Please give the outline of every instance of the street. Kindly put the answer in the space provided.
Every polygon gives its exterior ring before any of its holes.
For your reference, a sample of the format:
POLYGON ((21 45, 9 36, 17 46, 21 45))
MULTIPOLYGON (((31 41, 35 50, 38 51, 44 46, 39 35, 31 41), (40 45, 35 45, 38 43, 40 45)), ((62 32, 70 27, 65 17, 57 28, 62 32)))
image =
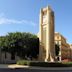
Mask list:
POLYGON ((0 72, 72 72, 72 70, 46 70, 34 69, 22 68, 12 69, 8 68, 7 70, 7 68, 5 69, 1 68, 3 69, 0 69, 0 72))

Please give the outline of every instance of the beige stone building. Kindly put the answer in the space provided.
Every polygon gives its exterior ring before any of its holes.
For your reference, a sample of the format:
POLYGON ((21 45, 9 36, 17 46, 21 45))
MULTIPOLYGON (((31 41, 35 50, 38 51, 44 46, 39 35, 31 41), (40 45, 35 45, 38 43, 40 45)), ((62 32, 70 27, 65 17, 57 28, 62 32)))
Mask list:
POLYGON ((69 45, 67 42, 65 37, 59 33, 58 32, 54 32, 54 27, 55 29, 54 22, 54 13, 52 9, 48 6, 49 7, 43 8, 40 10, 40 16, 39 23, 40 21, 39 26, 39 31, 37 36, 38 36, 40 41, 39 54, 39 60, 42 61, 51 61, 52 62, 56 60, 59 61, 61 61, 65 59, 71 59, 72 58, 71 53, 72 53, 71 48, 72 50, 72 45, 69 45), (56 43, 59 47, 59 52, 58 56, 56 56, 55 51, 55 45, 56 43))
MULTIPOLYGON (((59 47, 59 52, 58 56, 56 56, 54 57, 58 60, 56 61, 61 61, 65 59, 69 59, 72 60, 72 44, 69 45, 67 42, 65 37, 59 33, 57 32, 55 32, 54 40, 55 44, 57 44, 59 47)), ((39 33, 37 35, 39 38, 39 33)))
POLYGON ((39 38, 40 42, 39 53, 39 60, 42 61, 51 61, 51 62, 55 61, 55 51, 54 38, 54 13, 52 9, 48 6, 49 7, 43 8, 40 10, 40 16, 39 23, 40 21, 39 26, 39 38))
POLYGON ((66 41, 66 38, 62 35, 61 34, 56 32, 55 35, 55 44, 57 44, 58 45, 60 49, 59 48, 59 53, 58 58, 59 56, 59 61, 61 61, 65 59, 70 59, 71 58, 70 53, 70 49, 71 51, 70 46, 66 41))

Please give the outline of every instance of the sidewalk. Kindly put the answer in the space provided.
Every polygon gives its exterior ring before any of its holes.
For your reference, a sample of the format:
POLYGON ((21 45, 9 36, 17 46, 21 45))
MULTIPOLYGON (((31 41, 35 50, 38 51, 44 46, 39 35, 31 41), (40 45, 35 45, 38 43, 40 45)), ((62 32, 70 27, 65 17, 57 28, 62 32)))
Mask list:
POLYGON ((14 64, 9 65, 7 64, 0 64, 0 68, 28 68, 30 66, 26 66, 14 64))
POLYGON ((29 66, 20 65, 14 64, 10 65, 8 65, 8 68, 29 68, 29 66))

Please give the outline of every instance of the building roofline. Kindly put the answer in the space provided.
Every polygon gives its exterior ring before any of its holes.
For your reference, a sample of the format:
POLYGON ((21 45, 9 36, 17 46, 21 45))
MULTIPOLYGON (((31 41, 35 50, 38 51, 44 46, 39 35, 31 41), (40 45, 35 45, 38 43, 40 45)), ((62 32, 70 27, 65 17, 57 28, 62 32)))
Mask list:
POLYGON ((55 34, 59 34, 60 35, 66 40, 67 40, 61 33, 57 32, 55 32, 55 34))

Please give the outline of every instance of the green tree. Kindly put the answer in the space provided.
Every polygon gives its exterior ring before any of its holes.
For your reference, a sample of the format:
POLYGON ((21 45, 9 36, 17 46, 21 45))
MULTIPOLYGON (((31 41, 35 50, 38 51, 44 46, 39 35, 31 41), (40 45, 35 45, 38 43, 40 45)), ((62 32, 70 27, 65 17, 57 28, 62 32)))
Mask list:
POLYGON ((13 33, 9 33, 5 36, 0 37, 0 43, 1 41, 0 46, 0 48, 1 46, 3 51, 11 53, 12 56, 17 55, 21 57, 22 58, 27 58, 25 57, 29 58, 29 57, 33 58, 37 58, 39 51, 39 40, 36 35, 30 33, 22 32, 24 33, 19 32, 15 32, 13 33))

